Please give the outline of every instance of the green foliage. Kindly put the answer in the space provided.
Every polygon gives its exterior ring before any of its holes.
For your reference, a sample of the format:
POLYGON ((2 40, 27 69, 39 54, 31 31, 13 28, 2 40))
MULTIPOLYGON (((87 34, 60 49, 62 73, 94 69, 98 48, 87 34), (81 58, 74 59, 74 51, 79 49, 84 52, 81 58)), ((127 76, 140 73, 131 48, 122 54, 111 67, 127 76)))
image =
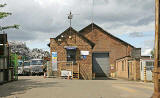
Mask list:
POLYGON ((0 4, 0 7, 3 7, 7 5, 8 4, 0 4))
POLYGON ((0 19, 7 17, 9 15, 11 15, 11 13, 4 12, 0 12, 0 19))
MULTIPOLYGON (((1 27, 0 25, 0 31, 7 29, 13 28, 18 29, 19 29, 19 25, 15 25, 17 24, 11 26, 7 26, 1 27)), ((10 15, 12 15, 12 13, 6 12, 0 12, 0 19, 2 19, 10 15)), ((0 8, 4 7, 8 4, 0 4, 0 8)))
POLYGON ((19 29, 19 25, 18 25, 14 24, 16 25, 10 26, 1 27, 0 31, 1 30, 3 30, 13 28, 19 29))
POLYGON ((153 59, 154 57, 154 48, 151 52, 151 55, 153 59))

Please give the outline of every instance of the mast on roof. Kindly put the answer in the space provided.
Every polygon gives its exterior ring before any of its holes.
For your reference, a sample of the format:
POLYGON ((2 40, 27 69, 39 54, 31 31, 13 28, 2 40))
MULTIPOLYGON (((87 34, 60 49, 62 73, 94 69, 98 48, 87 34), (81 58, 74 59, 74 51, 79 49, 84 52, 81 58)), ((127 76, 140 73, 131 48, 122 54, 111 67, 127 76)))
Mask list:
POLYGON ((71 10, 69 16, 68 14, 68 18, 70 21, 70 28, 71 26, 71 21, 73 17, 73 13, 72 15, 71 10))
MULTIPOLYGON (((70 32, 69 32, 71 36, 71 30, 72 23, 73 15, 80 15, 78 14, 72 14, 71 10, 69 14, 68 13, 68 18, 70 22, 70 32)), ((70 36, 69 36, 70 39, 72 37, 70 36)))
POLYGON ((93 25, 94 21, 93 23, 94 19, 94 0, 92 0, 92 5, 91 9, 92 7, 91 12, 91 16, 92 28, 92 33, 93 31, 93 25))

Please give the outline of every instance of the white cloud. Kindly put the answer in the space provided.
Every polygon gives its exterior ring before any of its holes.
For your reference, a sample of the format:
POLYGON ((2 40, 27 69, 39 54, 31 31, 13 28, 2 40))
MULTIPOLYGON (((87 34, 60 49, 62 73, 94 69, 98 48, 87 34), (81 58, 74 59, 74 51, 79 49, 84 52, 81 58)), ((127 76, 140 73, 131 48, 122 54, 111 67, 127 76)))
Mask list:
POLYGON ((151 53, 152 49, 146 49, 142 50, 142 56, 151 56, 151 53))
MULTIPOLYGON (((3 0, 0 2, 6 2, 8 5, 4 8, 5 10, 13 13, 13 15, 8 17, 1 21, 0 25, 20 24, 22 29, 18 30, 8 30, 9 39, 12 40, 31 41, 37 40, 42 41, 42 40, 47 42, 49 38, 54 36, 54 37, 65 30, 69 26, 69 22, 67 18, 67 14, 71 11, 75 14, 79 14, 80 15, 75 15, 72 21, 72 26, 77 30, 79 30, 91 23, 91 16, 92 0, 3 0)), ((106 30, 113 34, 120 34, 118 33, 124 34, 134 32, 154 32, 154 5, 155 5, 153 0, 140 0, 95 0, 94 3, 94 22, 106 30)))

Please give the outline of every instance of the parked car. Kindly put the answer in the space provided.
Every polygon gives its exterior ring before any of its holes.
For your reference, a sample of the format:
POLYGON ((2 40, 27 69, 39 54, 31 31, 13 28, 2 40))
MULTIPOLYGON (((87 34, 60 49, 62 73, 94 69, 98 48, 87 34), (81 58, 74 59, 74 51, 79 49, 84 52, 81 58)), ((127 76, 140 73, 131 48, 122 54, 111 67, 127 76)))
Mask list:
POLYGON ((31 59, 30 62, 30 69, 31 75, 42 75, 43 73, 43 67, 42 69, 43 65, 43 60, 41 59, 31 59))
POLYGON ((30 75, 30 61, 24 61, 23 66, 23 75, 30 75))

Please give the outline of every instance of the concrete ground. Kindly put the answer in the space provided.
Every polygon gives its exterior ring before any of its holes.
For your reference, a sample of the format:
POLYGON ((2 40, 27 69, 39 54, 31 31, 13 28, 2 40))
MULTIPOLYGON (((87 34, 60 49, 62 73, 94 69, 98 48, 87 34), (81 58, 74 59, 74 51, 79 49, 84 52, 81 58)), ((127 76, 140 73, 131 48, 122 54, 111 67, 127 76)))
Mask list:
POLYGON ((47 78, 45 79, 41 76, 21 76, 20 78, 19 76, 19 81, 12 82, 1 85, 0 86, 0 98, 150 98, 153 92, 153 83, 147 83, 131 81, 124 80, 120 79, 100 80, 68 80, 53 78, 47 78))

